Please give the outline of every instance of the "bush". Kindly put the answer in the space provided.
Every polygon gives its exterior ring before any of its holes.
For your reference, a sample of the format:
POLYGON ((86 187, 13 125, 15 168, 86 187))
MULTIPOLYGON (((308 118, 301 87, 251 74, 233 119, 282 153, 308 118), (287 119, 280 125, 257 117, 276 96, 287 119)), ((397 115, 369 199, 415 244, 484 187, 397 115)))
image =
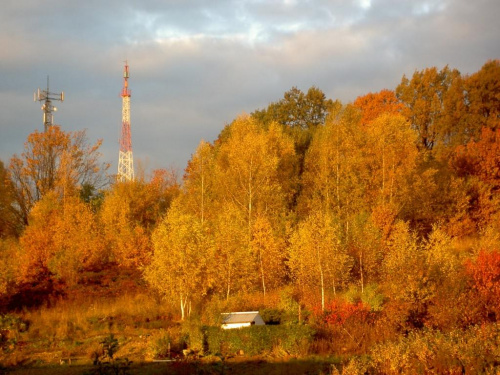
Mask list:
POLYGON ((19 333, 24 332, 28 329, 28 324, 21 319, 13 315, 7 314, 3 315, 0 315, 0 349, 6 351, 11 351, 16 345, 19 333))
POLYGON ((362 293, 360 288, 352 285, 346 293, 345 297, 350 303, 355 304, 361 302, 366 305, 369 306, 371 311, 381 311, 383 307, 384 301, 384 295, 380 293, 378 286, 375 284, 367 284, 362 293))
MULTIPOLYGON (((351 303, 338 298, 327 303, 323 312, 319 306, 315 310, 318 331, 325 342, 322 346, 328 345, 331 351, 340 354, 360 354, 366 351, 368 347, 372 344, 375 337, 374 323, 376 322, 376 313, 371 311, 369 306, 360 301, 356 303, 351 303)), ((321 346, 315 349, 322 350, 321 346)))
POLYGON ((84 374, 91 375, 105 375, 120 374, 124 375, 129 374, 130 366, 132 362, 127 359, 129 358, 117 358, 114 356, 118 349, 119 345, 118 341, 112 333, 109 336, 104 338, 101 342, 101 350, 94 353, 93 368, 84 374))
POLYGON ((184 339, 186 346, 194 352, 203 353, 204 349, 204 344, 205 340, 204 333, 204 328, 199 321, 194 319, 183 322, 182 327, 182 331, 184 335, 184 339))
POLYGON ((5 330, 14 330, 18 332, 24 332, 27 330, 28 326, 27 322, 16 316, 10 314, 6 314, 4 315, 0 315, 0 329, 5 330))
POLYGON ((457 330, 446 333, 434 330, 428 330, 421 332, 412 332, 407 336, 398 340, 377 345, 371 350, 371 362, 377 373, 393 374, 406 373, 496 373, 499 368, 500 347, 499 343, 500 331, 500 326, 496 324, 477 326, 465 331, 457 330))
POLYGON ((327 304, 323 313, 323 318, 326 324, 337 326, 343 326, 349 322, 358 322, 365 323, 371 318, 370 307, 362 302, 354 303, 345 302, 340 300, 332 300, 327 304))
POLYGON ((157 359, 168 358, 171 356, 172 344, 172 340, 169 333, 163 330, 160 330, 150 339, 148 351, 152 359, 157 359))
POLYGON ((206 331, 208 350, 213 354, 230 355, 234 355, 241 351, 248 355, 268 354, 277 350, 281 350, 291 355, 306 354, 314 335, 312 328, 306 325, 289 325, 285 326, 275 325, 273 326, 252 326, 247 328, 224 330, 218 327, 209 327, 206 331))
POLYGON ((267 309, 263 309, 259 311, 260 315, 264 321, 267 325, 278 325, 284 322, 284 311, 279 309, 275 309, 269 308, 267 309))

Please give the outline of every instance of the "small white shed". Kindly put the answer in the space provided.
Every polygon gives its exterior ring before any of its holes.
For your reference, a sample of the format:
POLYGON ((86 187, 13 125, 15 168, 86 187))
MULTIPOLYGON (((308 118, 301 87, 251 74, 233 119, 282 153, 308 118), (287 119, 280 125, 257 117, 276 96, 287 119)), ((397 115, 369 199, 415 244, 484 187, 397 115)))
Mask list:
POLYGON ((249 312, 240 312, 222 313, 222 329, 230 329, 237 328, 248 327, 252 325, 266 325, 259 313, 259 311, 251 311, 249 312))

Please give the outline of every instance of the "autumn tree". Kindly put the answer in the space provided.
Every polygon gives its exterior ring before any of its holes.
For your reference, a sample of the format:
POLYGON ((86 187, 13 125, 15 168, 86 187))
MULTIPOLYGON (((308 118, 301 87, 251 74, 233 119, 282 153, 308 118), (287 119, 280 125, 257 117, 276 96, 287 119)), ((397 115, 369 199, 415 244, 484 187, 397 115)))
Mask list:
POLYGON ((479 71, 465 78, 465 88, 468 117, 467 119, 468 125, 472 128, 469 135, 475 139, 479 136, 483 127, 495 130, 500 129, 500 60, 490 60, 484 64, 479 71))
POLYGON ((19 276, 21 254, 20 245, 18 239, 13 237, 0 238, 0 299, 12 293, 15 289, 19 276))
POLYGON ((211 209, 214 198, 216 181, 214 179, 214 153, 213 146, 207 142, 201 141, 195 153, 189 161, 185 171, 183 190, 184 191, 183 198, 186 209, 199 217, 202 226, 207 219, 211 217, 210 215, 215 213, 211 209))
POLYGON ((334 212, 339 219, 342 227, 347 230, 350 217, 361 209, 364 204, 364 185, 361 180, 362 155, 361 151, 364 146, 365 133, 359 130, 359 113, 353 106, 345 106, 337 112, 331 114, 328 118, 325 126, 317 130, 305 159, 302 181, 303 186, 298 209, 301 216, 306 214, 314 207, 320 207, 326 212, 334 212))
POLYGON ((479 140, 470 142, 466 145, 457 147, 454 151, 450 160, 450 164, 453 170, 458 176, 466 181, 466 184, 463 188, 466 192, 468 199, 470 203, 467 208, 469 216, 477 225, 482 226, 498 222, 500 211, 500 201, 497 194, 500 190, 500 129, 494 130, 484 127, 479 140))
POLYGON ((100 155, 99 149, 102 142, 98 141, 93 145, 89 144, 85 131, 69 132, 62 131, 58 126, 52 126, 42 133, 36 131, 28 136, 23 152, 20 156, 14 155, 11 159, 9 168, 15 188, 17 206, 24 223, 27 224, 29 213, 34 204, 50 191, 57 190, 59 194, 64 194, 66 189, 80 189, 84 184, 88 184, 98 189, 104 186, 107 182, 105 174, 110 164, 99 162, 100 155))
POLYGON ((5 169, 3 162, 0 160, 0 239, 8 237, 16 237, 20 232, 22 224, 20 220, 19 214, 16 209, 15 194, 14 186, 11 180, 9 171, 5 169))
POLYGON ((253 225, 252 237, 250 245, 250 249, 256 259, 260 276, 260 280, 264 297, 266 294, 266 290, 270 290, 281 285, 285 274, 285 266, 284 243, 274 232, 268 219, 261 216, 256 219, 253 225))
POLYGON ((252 115, 258 119, 267 123, 276 122, 290 128, 311 129, 323 124, 329 111, 329 107, 334 103, 331 100, 327 99, 324 93, 318 88, 313 86, 305 93, 295 87, 285 93, 283 98, 277 102, 272 103, 264 110, 255 111, 252 115))
POLYGON ((100 267, 106 263, 106 256, 103 244, 101 231, 96 218, 89 205, 81 201, 78 196, 69 196, 62 199, 53 191, 48 193, 36 203, 30 214, 30 224, 24 232, 20 240, 22 248, 22 260, 19 277, 21 281, 30 282, 54 277, 60 279, 69 284, 77 283, 81 271, 100 267))
POLYGON ((218 146, 215 171, 218 184, 217 198, 222 202, 229 203, 242 212, 245 218, 248 240, 250 240, 253 222, 256 216, 260 214, 270 217, 279 217, 284 211, 286 207, 286 199, 279 178, 280 160, 289 155, 293 155, 294 151, 292 142, 277 125, 271 124, 268 130, 262 129, 254 118, 247 116, 237 118, 231 125, 228 140, 218 146))
POLYGON ((408 223, 398 221, 395 226, 389 238, 385 242, 381 273, 386 295, 390 297, 391 301, 405 306, 408 322, 418 327, 427 322, 432 325, 428 318, 429 308, 432 316, 437 316, 442 323, 453 315, 451 312, 447 318, 442 312, 437 311, 436 307, 446 305, 444 298, 449 298, 442 295, 441 291, 445 289, 449 295, 458 298, 462 291, 460 281, 462 270, 463 255, 458 252, 451 237, 442 229, 435 224, 427 239, 419 239, 416 232, 411 230, 408 223))
POLYGON ((248 235, 248 231, 245 214, 231 203, 227 202, 220 206, 212 224, 213 230, 214 245, 216 249, 212 266, 218 276, 215 286, 217 290, 227 299, 239 292, 245 292, 251 290, 254 285, 259 283, 257 263, 250 253, 250 245, 248 235))
MULTIPOLYGON (((273 122, 281 125, 285 133, 290 136, 293 141, 295 149, 295 154, 288 164, 288 173, 287 178, 283 181, 288 181, 294 192, 291 202, 291 208, 295 208, 300 188, 300 183, 299 179, 304 169, 304 159, 311 142, 313 135, 318 128, 324 124, 329 113, 335 108, 340 106, 340 103, 327 99, 325 94, 318 88, 313 86, 305 93, 295 87, 285 93, 282 99, 272 103, 265 109, 253 112, 252 116, 262 123, 267 125, 273 122)), ((280 169, 286 171, 287 169, 280 169)))
POLYGON ((152 287, 166 298, 177 301, 181 314, 182 319, 190 315, 192 303, 198 301, 206 294, 213 284, 214 277, 211 273, 210 262, 212 258, 213 248, 210 238, 197 217, 184 212, 180 206, 174 203, 167 216, 154 231, 152 239, 154 250, 150 265, 145 268, 145 277, 152 287))
POLYGON ((374 200, 372 204, 392 205, 401 206, 405 204, 406 195, 408 194, 407 179, 415 171, 418 151, 415 145, 416 135, 407 122, 401 115, 383 114, 373 121, 366 131, 367 139, 364 163, 370 172, 366 177, 370 185, 368 189, 374 200))
POLYGON ((300 216, 319 204, 323 209, 334 213, 339 219, 345 234, 345 238, 349 240, 349 228, 353 226, 357 216, 361 213, 384 212, 395 217, 406 203, 410 192, 409 177, 415 173, 416 161, 418 151, 414 143, 416 135, 404 118, 398 114, 383 113, 366 126, 361 123, 359 110, 351 105, 347 105, 336 113, 332 113, 324 127, 319 129, 316 133, 306 158, 302 183, 303 187, 299 210, 300 216))
POLYGON ((425 262, 424 257, 418 243, 417 235, 412 231, 407 223, 399 221, 394 227, 392 232, 384 247, 384 256, 381 268, 381 278, 385 295, 390 296, 390 301, 402 307, 400 308, 405 310, 406 319, 412 320, 409 323, 420 327, 423 323, 423 305, 431 296, 426 286, 427 279, 422 276, 424 276, 425 262))
POLYGON ((367 284, 377 282, 379 278, 381 263, 383 258, 382 239, 382 231, 373 222, 372 217, 365 212, 360 212, 353 219, 348 238, 343 241, 347 249, 347 253, 351 256, 353 263, 352 272, 354 277, 358 278, 362 295, 367 284))
POLYGON ((292 140, 284 132, 282 127, 275 123, 264 125, 251 116, 240 116, 223 130, 214 146, 202 141, 188 164, 184 177, 184 184, 179 199, 185 212, 197 218, 204 229, 210 232, 216 249, 216 260, 213 265, 220 277, 214 288, 228 298, 235 293, 258 288, 262 290, 275 287, 283 275, 284 270, 283 263, 278 267, 280 256, 272 258, 282 246, 287 210, 294 195, 294 149, 292 140))
POLYGON ((367 126, 378 117, 383 114, 391 114, 395 115, 400 113, 404 108, 402 103, 398 99, 393 91, 385 89, 377 93, 370 93, 363 96, 359 96, 352 104, 362 112, 361 123, 363 126, 367 126))
POLYGON ((495 131, 485 127, 482 130, 481 135, 478 141, 472 141, 467 144, 456 148, 450 163, 457 175, 461 177, 470 176, 476 176, 482 181, 491 185, 496 190, 500 189, 500 129, 495 131))
POLYGON ((449 134, 452 130, 445 120, 451 118, 444 116, 448 109, 446 106, 456 109, 460 109, 458 102, 463 101, 463 96, 460 96, 460 90, 450 90, 456 81, 461 79, 460 72, 455 69, 451 69, 447 66, 439 71, 434 67, 426 69, 422 71, 415 71, 410 80, 405 75, 396 89, 396 96, 404 105, 404 109, 402 112, 409 120, 413 128, 418 132, 419 138, 419 146, 425 150, 431 150, 436 146, 448 142, 449 134), (459 95, 453 100, 448 96, 452 94, 459 95))
POLYGON ((433 229, 428 238, 423 241, 422 246, 422 250, 426 265, 426 275, 429 283, 433 283, 436 291, 446 279, 456 279, 460 271, 463 260, 461 257, 463 257, 455 248, 452 238, 442 229, 438 225, 434 225, 433 229))
POLYGON ((320 292, 322 311, 325 307, 326 294, 328 290, 334 293, 348 280, 351 260, 347 255, 341 241, 341 232, 338 224, 332 215, 316 209, 302 222, 298 226, 291 237, 288 258, 288 264, 293 280, 304 290, 313 290, 317 288, 320 292))
POLYGON ((113 185, 112 189, 106 192, 100 212, 100 220, 104 229, 106 245, 109 249, 112 259, 119 265, 125 267, 135 267, 149 263, 151 252, 150 236, 157 224, 166 212, 175 196, 177 196, 179 188, 176 176, 172 171, 159 170, 154 172, 153 176, 149 182, 138 180, 126 182, 119 182, 113 185))
POLYGON ((483 314, 483 319, 488 320, 498 321, 500 317, 500 252, 496 250, 483 251, 479 252, 478 256, 475 259, 466 261, 466 268, 467 274, 471 277, 471 281, 473 288, 478 295, 481 306, 481 311, 483 314))

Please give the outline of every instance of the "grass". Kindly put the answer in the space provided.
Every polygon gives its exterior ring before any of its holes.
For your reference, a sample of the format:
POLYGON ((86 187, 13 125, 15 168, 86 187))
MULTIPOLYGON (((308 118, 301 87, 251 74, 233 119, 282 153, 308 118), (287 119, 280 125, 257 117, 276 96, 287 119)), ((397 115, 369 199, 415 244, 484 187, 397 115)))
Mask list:
MULTIPOLYGON (((316 331, 312 342, 308 341, 304 348, 294 352, 290 350, 280 341, 270 349, 263 351, 259 347, 227 352, 207 352, 208 337, 196 333, 206 332, 204 326, 216 326, 221 312, 243 309, 259 309, 275 319, 285 319, 283 326, 294 323, 278 315, 283 298, 282 293, 269 293, 265 298, 260 294, 233 297, 228 300, 212 300, 198 307, 201 315, 184 324, 173 318, 176 314, 175 308, 149 294, 146 288, 126 288, 121 284, 126 277, 117 277, 119 284, 113 285, 113 280, 98 284, 79 285, 79 291, 66 291, 65 296, 37 308, 21 309, 1 318, 0 333, 0 374, 81 374, 91 369, 95 353, 102 353, 102 342, 112 334, 117 340, 116 358, 132 360, 129 374, 188 374, 193 373, 216 374, 228 373, 249 374, 335 374, 342 364, 353 373, 368 366, 365 360, 352 361, 358 352, 375 360, 375 354, 381 358, 376 364, 369 364, 376 370, 386 363, 399 364, 412 353, 404 348, 423 348, 421 352, 437 352, 432 364, 447 365, 438 355, 448 358, 455 352, 444 350, 455 346, 455 336, 435 331, 418 333, 403 341, 387 319, 368 324, 343 327, 325 327, 316 331), (186 347, 201 349, 187 359, 181 353, 186 347), (174 363, 153 363, 153 359, 173 358, 179 359, 174 363), (351 340, 355 344, 351 349, 348 344, 351 340), (420 342, 429 342, 428 348, 420 342), (128 292, 118 295, 118 290, 128 292), (366 346, 360 349, 359 342, 366 346), (434 348, 443 348, 438 353, 434 348)), ((492 324, 471 329, 467 333, 468 341, 459 341, 463 347, 461 353, 471 353, 467 358, 481 358, 486 353, 493 353, 497 357, 488 358, 478 367, 472 359, 470 365, 484 370, 498 366, 498 325, 492 324)), ((224 338, 224 349, 230 340, 224 338)), ((278 336, 284 340, 286 334, 278 336)), ((462 331, 458 337, 465 337, 462 331)))
POLYGON ((33 310, 29 310, 16 314, 22 321, 27 322, 28 328, 25 332, 16 332, 12 331, 11 335, 15 336, 15 346, 12 350, 0 351, 0 364, 7 366, 14 366, 29 363, 59 364, 59 361, 72 357, 81 362, 89 362, 93 353, 99 349, 99 342, 110 333, 114 333, 119 340, 122 355, 131 355, 142 361, 147 353, 148 339, 158 328, 165 328, 174 323, 166 318, 165 308, 153 298, 145 294, 135 295, 125 295, 112 299, 91 299, 79 298, 75 300, 61 300, 51 307, 46 306, 33 310))
MULTIPOLYGON (((13 347, 7 351, 0 349, 0 375, 4 368, 10 374, 81 374, 91 369, 94 354, 102 350, 102 341, 112 333, 118 341, 118 348, 115 358, 127 358, 133 361, 130 374, 161 374, 166 372, 174 374, 205 373, 209 374, 230 373, 304 373, 295 369, 313 368, 312 373, 319 373, 329 366, 327 362, 315 360, 298 362, 294 365, 287 364, 286 356, 235 357, 222 359, 218 356, 210 356, 200 359, 182 360, 173 364, 152 362, 153 358, 182 357, 181 353, 186 339, 185 326, 171 318, 172 314, 169 307, 144 291, 136 292, 114 297, 104 296, 99 297, 94 294, 81 292, 68 299, 61 298, 52 304, 11 314, 14 318, 26 323, 27 328, 20 330, 12 330, 11 334, 15 337, 13 347), (172 344, 168 353, 164 350, 168 342, 172 344)), ((256 305, 262 302, 255 300, 256 305)))

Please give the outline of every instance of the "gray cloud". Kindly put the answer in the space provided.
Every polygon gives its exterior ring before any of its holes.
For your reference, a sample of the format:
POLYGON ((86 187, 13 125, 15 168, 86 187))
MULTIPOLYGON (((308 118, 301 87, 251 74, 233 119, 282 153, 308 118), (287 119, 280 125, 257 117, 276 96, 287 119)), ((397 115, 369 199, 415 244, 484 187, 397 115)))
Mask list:
POLYGON ((476 72, 488 59, 500 57, 500 27, 496 19, 500 11, 500 3, 495 0, 479 0, 472 3, 466 0, 420 1, 382 0, 256 1, 169 1, 151 0, 139 2, 127 0, 73 2, 60 0, 40 1, 4 1, 0 15, 0 132, 0 160, 7 161, 13 153, 21 153, 26 136, 35 129, 42 130, 40 105, 31 101, 33 89, 46 86, 46 76, 50 75, 51 91, 66 91, 66 101, 60 104, 54 119, 66 130, 86 129, 91 141, 102 137, 104 158, 116 168, 121 115, 121 90, 123 61, 128 59, 130 66, 131 116, 134 157, 149 169, 175 165, 182 170, 201 139, 213 141, 223 127, 241 113, 265 107, 269 102, 279 100, 293 85, 305 91, 314 84, 331 97, 346 102, 366 93, 397 86, 403 74, 410 75, 417 69, 448 64, 464 73, 476 72))

